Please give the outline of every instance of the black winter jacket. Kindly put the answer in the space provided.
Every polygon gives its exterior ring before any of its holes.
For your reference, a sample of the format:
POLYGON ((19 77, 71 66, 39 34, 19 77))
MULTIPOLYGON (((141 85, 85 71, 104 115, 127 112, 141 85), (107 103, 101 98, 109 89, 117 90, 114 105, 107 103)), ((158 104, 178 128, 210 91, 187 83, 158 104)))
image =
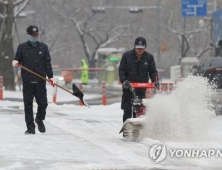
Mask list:
MULTIPOLYGON (((154 59, 153 55, 145 51, 139 61, 138 60, 134 49, 129 51, 123 54, 120 64, 119 69, 119 75, 121 83, 122 83, 126 80, 130 81, 131 83, 136 82, 145 83, 149 82, 149 78, 150 76, 152 82, 156 81, 156 80, 158 76, 154 59)), ((131 103, 132 95, 129 90, 123 89, 122 102, 121 108, 124 110, 131 110, 131 103)), ((140 98, 144 98, 146 89, 136 89, 137 94, 140 98)))
MULTIPOLYGON (((31 70, 39 74, 44 77, 46 77, 46 74, 48 78, 53 78, 53 73, 51 63, 51 58, 49 52, 48 47, 46 44, 39 42, 37 42, 37 46, 35 47, 34 47, 28 42, 26 42, 19 45, 16 53, 15 60, 19 61, 19 63, 31 70)), ((24 82, 29 81, 29 82, 34 81, 41 81, 43 80, 30 73, 22 69, 21 72, 22 78, 24 82)))

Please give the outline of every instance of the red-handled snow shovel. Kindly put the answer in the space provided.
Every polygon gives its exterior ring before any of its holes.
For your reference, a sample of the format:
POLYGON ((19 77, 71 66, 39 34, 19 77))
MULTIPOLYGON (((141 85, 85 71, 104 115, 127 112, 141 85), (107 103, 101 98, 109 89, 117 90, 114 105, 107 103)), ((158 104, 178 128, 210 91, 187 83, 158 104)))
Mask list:
MULTIPOLYGON (((55 83, 54 84, 54 85, 71 94, 75 96, 80 99, 83 104, 88 107, 89 107, 89 106, 85 100, 83 99, 84 95, 74 83, 73 84, 72 86, 73 92, 72 92, 68 89, 59 85, 55 83)), ((38 74, 22 65, 20 65, 20 67, 28 72, 29 72, 38 77, 44 80, 49 82, 49 79, 46 78, 38 74)))

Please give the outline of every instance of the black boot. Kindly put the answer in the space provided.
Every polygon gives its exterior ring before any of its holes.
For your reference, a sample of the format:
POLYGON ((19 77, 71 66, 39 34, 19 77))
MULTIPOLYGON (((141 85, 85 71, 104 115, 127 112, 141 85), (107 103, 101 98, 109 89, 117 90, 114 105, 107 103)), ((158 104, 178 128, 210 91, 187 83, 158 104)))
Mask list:
POLYGON ((35 117, 35 122, 36 122, 38 126, 38 130, 42 133, 44 133, 46 131, 45 126, 42 120, 40 120, 36 118, 35 117))
POLYGON ((35 128, 28 128, 26 132, 25 130, 25 134, 29 135, 30 134, 35 134, 35 128))

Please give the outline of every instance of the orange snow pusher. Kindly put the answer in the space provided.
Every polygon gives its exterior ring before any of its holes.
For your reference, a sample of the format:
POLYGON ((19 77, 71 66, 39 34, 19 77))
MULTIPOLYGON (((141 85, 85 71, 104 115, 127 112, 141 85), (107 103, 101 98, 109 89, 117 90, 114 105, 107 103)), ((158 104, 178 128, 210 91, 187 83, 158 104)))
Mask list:
POLYGON ((133 117, 133 113, 136 113, 136 118, 131 118, 126 120, 124 123, 122 128, 119 133, 123 133, 123 138, 124 138, 128 141, 139 141, 143 139, 145 135, 145 128, 146 122, 145 115, 147 111, 146 104, 150 98, 152 98, 155 94, 160 92, 167 93, 173 90, 173 84, 171 83, 161 83, 159 88, 155 88, 155 84, 153 83, 130 83, 129 89, 133 96, 132 101, 132 117, 133 117), (137 95, 135 89, 136 88, 146 88, 146 98, 144 99, 140 99, 137 95))

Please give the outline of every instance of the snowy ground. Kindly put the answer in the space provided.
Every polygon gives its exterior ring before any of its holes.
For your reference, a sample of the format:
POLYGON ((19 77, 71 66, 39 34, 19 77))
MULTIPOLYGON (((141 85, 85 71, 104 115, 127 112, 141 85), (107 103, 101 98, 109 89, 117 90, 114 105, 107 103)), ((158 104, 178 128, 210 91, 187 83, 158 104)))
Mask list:
MULTIPOLYGON (((190 93, 194 94, 196 98, 191 95, 187 95, 187 88, 190 88, 189 81, 185 82, 187 86, 173 94, 163 102, 164 96, 158 96, 151 100, 150 111, 146 118, 157 122, 146 126, 151 129, 157 126, 156 130, 156 134, 149 132, 150 136, 145 138, 143 141, 137 143, 125 141, 119 133, 122 123, 122 112, 120 109, 120 103, 107 106, 92 106, 89 108, 72 105, 61 105, 49 104, 47 111, 47 116, 45 121, 46 129, 46 134, 40 134, 36 128, 36 135, 23 135, 26 129, 24 121, 23 103, 19 102, 0 101, 0 170, 100 170, 104 169, 109 170, 113 169, 117 170, 177 169, 191 170, 212 169, 222 169, 222 158, 210 157, 212 158, 172 158, 168 157, 160 163, 154 164, 148 155, 149 148, 156 143, 164 143, 168 149, 183 149, 187 148, 194 149, 222 149, 222 117, 215 117, 207 119, 211 126, 205 123, 206 128, 205 134, 210 139, 192 140, 190 138, 174 139, 167 130, 172 129, 170 130, 180 137, 177 133, 181 133, 189 136, 193 124, 199 125, 198 122, 204 122, 199 113, 196 115, 192 110, 203 112, 202 107, 203 101, 195 100, 204 95, 206 88, 197 80, 196 85, 191 78, 192 85, 200 88, 195 92, 190 89, 190 93), (183 117, 184 113, 181 109, 185 110, 188 116, 193 117, 192 121, 190 120, 185 121, 183 117), (175 103, 175 96, 184 98, 181 102, 175 103), (177 122, 186 122, 187 131, 183 131, 184 127, 177 122), (172 103, 178 107, 170 108, 172 103), (152 115, 155 110, 156 116, 152 115), (162 137, 159 136, 162 131, 162 137), (194 102, 187 102, 190 101, 194 100, 194 102)), ((206 111, 202 116, 206 116, 210 111, 206 111)))

